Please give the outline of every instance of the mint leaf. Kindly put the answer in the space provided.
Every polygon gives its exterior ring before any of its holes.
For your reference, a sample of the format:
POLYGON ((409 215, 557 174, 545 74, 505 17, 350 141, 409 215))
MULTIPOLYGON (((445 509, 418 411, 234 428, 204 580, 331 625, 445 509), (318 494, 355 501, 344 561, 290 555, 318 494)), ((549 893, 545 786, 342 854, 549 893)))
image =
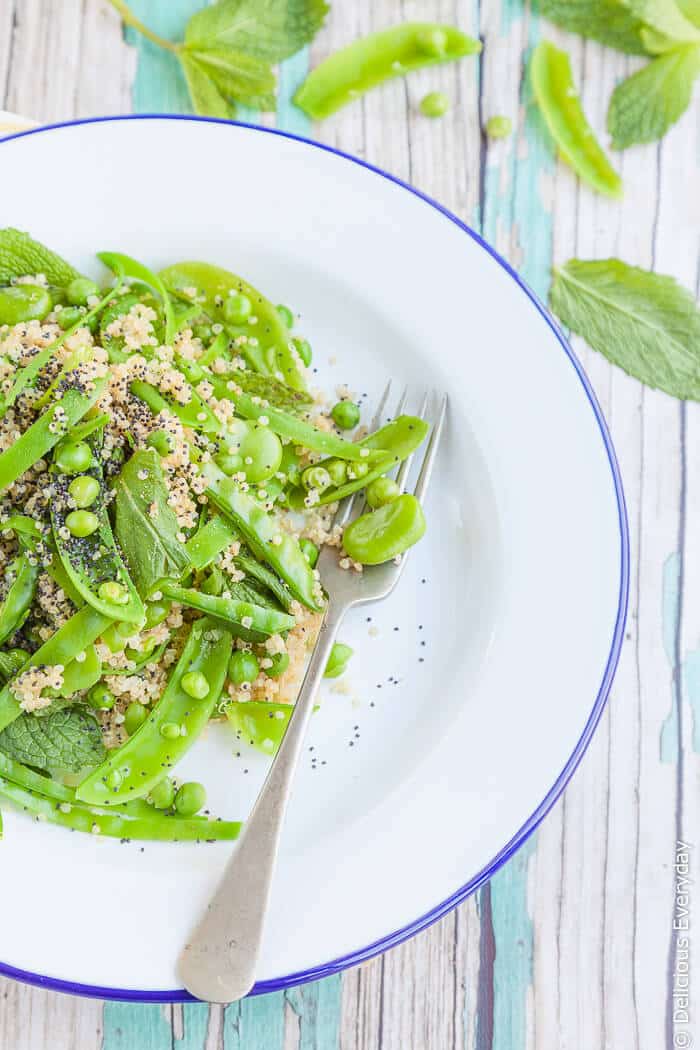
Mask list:
POLYGON ((615 89, 610 101, 607 118, 607 127, 612 139, 612 148, 621 150, 635 144, 649 143, 660 139, 685 111, 690 103, 694 82, 700 70, 700 47, 695 45, 682 47, 659 56, 642 69, 619 84, 615 89))
POLYGON ((269 63, 231 48, 187 49, 186 52, 210 78, 223 96, 253 108, 273 111, 276 104, 275 93, 276 85, 275 76, 269 63))
POLYGON ((573 259, 556 271, 550 293, 550 307, 564 323, 610 361, 643 383, 680 399, 700 400, 700 313, 692 295, 672 278, 627 265, 619 260, 584 261, 573 259))
POLYGON ((625 7, 617 0, 540 0, 539 9, 542 15, 563 28, 579 35, 593 39, 605 45, 626 53, 643 55, 647 53, 641 34, 645 23, 625 7))
POLYGON ((115 497, 115 533, 135 585, 140 595, 144 598, 159 580, 168 577, 179 578, 190 564, 184 545, 176 537, 180 530, 175 513, 168 503, 168 492, 163 476, 158 455, 153 449, 137 450, 121 470, 114 483, 115 497))
POLYGON ((641 34, 647 50, 653 53, 661 52, 682 44, 700 41, 700 30, 685 17, 674 0, 621 0, 631 13, 642 21, 647 28, 641 34))
POLYGON ((295 53, 312 40, 322 24, 329 7, 325 0, 220 0, 192 16, 186 27, 185 42, 188 48, 209 48, 231 47, 270 62, 278 62, 295 53))
POLYGON ((220 92, 215 83, 202 66, 190 55, 182 51, 179 56, 186 80, 193 108, 196 114, 229 120, 235 118, 235 109, 227 101, 220 92))
POLYGON ((13 228, 0 229, 0 284, 7 285, 13 278, 40 273, 45 275, 50 284, 64 287, 80 274, 71 265, 55 253, 40 243, 32 239, 29 234, 13 228))
POLYGON ((79 705, 60 709, 39 718, 27 713, 23 714, 0 733, 0 750, 9 757, 37 769, 76 773, 87 767, 93 768, 104 759, 105 750, 99 725, 93 715, 79 705))

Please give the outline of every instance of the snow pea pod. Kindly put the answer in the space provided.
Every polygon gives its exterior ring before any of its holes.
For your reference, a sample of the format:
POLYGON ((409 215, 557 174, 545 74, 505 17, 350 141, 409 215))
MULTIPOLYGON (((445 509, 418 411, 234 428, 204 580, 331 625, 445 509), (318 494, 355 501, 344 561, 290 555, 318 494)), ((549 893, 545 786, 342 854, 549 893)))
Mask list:
POLYGON ((116 750, 78 786, 76 793, 78 801, 103 805, 108 805, 144 796, 187 751, 206 724, 221 695, 232 648, 232 634, 205 616, 193 624, 187 641, 163 694, 143 724, 126 743, 116 750), (210 688, 204 699, 193 699, 182 687, 183 677, 193 671, 203 672, 210 688), (166 727, 179 726, 179 734, 173 737, 161 731, 166 727), (108 779, 118 781, 118 786, 108 786, 108 779))
POLYGON ((531 62, 531 80, 535 96, 546 124, 563 158, 581 178, 599 192, 615 198, 621 197, 623 191, 622 180, 612 167, 596 139, 583 111, 580 98, 575 88, 568 54, 548 41, 541 41, 534 50, 531 62))
POLYGON ((182 587, 169 580, 163 580, 158 586, 162 594, 167 598, 199 611, 219 621, 225 622, 234 635, 248 641, 257 642, 263 641, 273 635, 291 630, 295 623, 294 617, 273 609, 265 608, 254 603, 210 594, 191 588, 182 587))
POLYGON ((177 293, 186 295, 189 289, 196 288, 197 297, 203 298, 202 306, 204 311, 221 323, 226 323, 224 305, 230 294, 235 293, 246 297, 250 301, 252 309, 251 316, 246 323, 240 326, 240 334, 256 339, 260 354, 255 356, 259 365, 264 365, 267 374, 279 377, 278 372, 286 384, 294 389, 306 390, 306 382, 298 361, 298 355, 290 347, 289 333, 280 318, 275 306, 254 287, 237 275, 218 267, 205 263, 188 261, 176 264, 161 271, 160 276, 167 287, 177 293), (251 323, 252 318, 256 318, 256 323, 251 323))
POLYGON ((194 390, 190 391, 190 399, 185 405, 172 398, 166 398, 153 386, 141 380, 135 380, 130 385, 130 391, 147 405, 153 414, 157 415, 162 412, 173 414, 186 426, 194 430, 209 434, 218 434, 222 429, 222 424, 210 408, 194 390))
POLYGON ((242 551, 234 559, 236 567, 265 587, 270 591, 285 609, 289 610, 293 600, 293 596, 287 585, 274 573, 264 565, 248 554, 242 551))
POLYGON ((379 84, 391 78, 403 75, 413 70, 456 60, 481 51, 481 43, 452 26, 426 23, 406 23, 370 34, 333 53, 312 71, 294 96, 295 104, 314 119, 323 119, 379 84))
POLYGON ((64 393, 60 400, 51 406, 8 448, 0 454, 0 491, 10 486, 39 459, 43 458, 66 434, 71 427, 80 420, 101 395, 106 385, 107 379, 97 379, 91 393, 83 393, 76 389, 70 388, 64 393))
POLYGON ((47 288, 41 286, 26 284, 19 284, 0 288, 0 325, 14 325, 35 319, 43 320, 51 310, 52 306, 51 296, 47 288))
POLYGON ((362 444, 346 441, 332 433, 321 430, 291 414, 272 406, 257 404, 251 395, 235 389, 229 389, 227 380, 216 377, 210 379, 216 398, 227 398, 232 401, 238 414, 247 420, 258 420, 264 416, 270 429, 281 437, 288 439, 295 444, 330 457, 340 458, 349 461, 361 461, 366 459, 377 458, 362 453, 362 444))
POLYGON ((380 564, 400 555, 420 540, 425 533, 426 523, 420 503, 413 495, 403 494, 391 502, 352 521, 343 534, 343 547, 350 558, 364 565, 380 564))
POLYGON ((29 613, 36 589, 39 572, 38 559, 25 550, 14 560, 8 572, 15 577, 6 595, 0 606, 0 646, 22 626, 29 613))
POLYGON ((208 482, 207 494, 209 498, 223 515, 231 520, 257 558, 266 562, 285 582, 294 596, 311 610, 318 611, 322 608, 317 581, 295 538, 287 533, 281 532, 274 519, 265 512, 254 499, 242 491, 239 485, 224 475, 211 461, 204 466, 203 473, 208 482))
POLYGON ((50 514, 55 546, 66 574, 76 591, 94 608, 110 618, 130 623, 141 623, 145 615, 144 606, 117 548, 108 515, 104 480, 99 452, 101 447, 98 441, 92 446, 95 453, 90 467, 81 474, 69 475, 53 470, 54 497, 51 502, 50 514), (75 479, 80 476, 93 478, 99 484, 99 494, 91 505, 90 512, 97 518, 98 526, 87 536, 73 535, 67 525, 75 506, 68 489, 75 479), (109 583, 117 594, 111 598, 109 583))
MULTIPOLYGON (((60 664, 65 667, 90 644, 94 642, 112 622, 110 618, 87 605, 78 611, 43 644, 31 655, 22 669, 44 665, 55 665, 60 664)), ((21 709, 12 692, 12 679, 0 691, 0 731, 20 716, 21 709)))
MULTIPOLYGON (((74 659, 66 666, 63 675, 63 683, 59 689, 47 691, 45 695, 63 698, 69 698, 80 692, 89 689, 100 680, 102 673, 102 664, 94 644, 90 644, 83 649, 84 659, 80 660, 74 659)), ((48 713, 52 707, 40 709, 39 716, 43 712, 48 713)))
POLYGON ((0 796, 20 809, 36 818, 74 830, 125 840, 152 841, 199 841, 232 840, 238 837, 242 824, 238 822, 179 817, 154 811, 147 815, 133 816, 120 812, 113 813, 78 803, 65 801, 60 803, 14 783, 4 776, 0 776, 0 796))
MULTIPOLYGON (((318 500, 318 505, 324 505, 341 500, 352 493, 365 488, 372 481, 386 474, 412 453, 424 440, 429 430, 429 425, 421 418, 409 416, 400 416, 358 443, 358 447, 383 451, 380 455, 370 463, 368 472, 363 476, 351 479, 338 486, 332 486, 321 493, 318 500)), ((303 493, 296 489, 291 498, 292 503, 296 500, 303 506, 303 493)), ((325 468, 327 461, 324 460, 315 465, 321 468, 325 468)))
POLYGON ((185 548, 192 567, 199 571, 205 568, 221 553, 236 540, 237 534, 233 527, 221 517, 217 515, 208 520, 185 544, 185 548))

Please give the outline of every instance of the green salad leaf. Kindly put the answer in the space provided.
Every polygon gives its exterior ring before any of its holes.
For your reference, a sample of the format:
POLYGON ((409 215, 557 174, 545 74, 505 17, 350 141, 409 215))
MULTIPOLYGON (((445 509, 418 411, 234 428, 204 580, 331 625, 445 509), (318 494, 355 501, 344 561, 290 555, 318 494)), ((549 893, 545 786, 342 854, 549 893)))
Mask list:
POLYGON ((6 285, 14 278, 32 274, 43 273, 51 284, 63 287, 80 275, 71 265, 54 252, 32 238, 27 233, 9 227, 0 230, 0 284, 6 285))
POLYGON ((37 769, 76 773, 87 767, 94 767, 102 761, 106 753, 99 725, 95 717, 83 707, 76 705, 55 710, 39 719, 28 713, 22 715, 0 732, 0 751, 11 758, 37 769))
POLYGON ((191 48, 233 48, 269 62, 278 62, 295 53, 312 40, 322 25, 330 6, 323 0, 220 0, 193 15, 185 29, 185 44, 191 48))
POLYGON ((630 266, 614 258, 600 261, 571 260, 555 272, 550 297, 551 308, 564 323, 610 361, 643 383, 683 400, 700 400, 700 311, 692 295, 672 278, 630 266))
POLYGON ((606 124, 612 139, 612 148, 621 150, 636 144, 648 143, 660 139, 682 115, 690 103, 694 82, 700 71, 700 46, 688 45, 665 53, 619 84, 611 97, 606 124))
POLYGON ((180 530, 175 513, 168 503, 168 491, 162 472, 158 455, 153 449, 136 451, 124 466, 114 482, 115 498, 115 534, 139 594, 144 598, 159 580, 168 577, 179 579, 189 566, 189 559, 184 544, 176 537, 180 530))

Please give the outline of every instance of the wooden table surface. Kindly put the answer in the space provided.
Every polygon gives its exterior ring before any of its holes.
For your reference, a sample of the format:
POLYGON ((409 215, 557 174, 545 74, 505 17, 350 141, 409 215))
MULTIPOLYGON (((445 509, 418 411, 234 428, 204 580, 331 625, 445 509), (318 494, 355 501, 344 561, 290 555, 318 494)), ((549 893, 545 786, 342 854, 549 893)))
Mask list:
MULTIPOLYGON (((382 1050, 652 1050, 681 1045, 672 1018, 676 840, 699 844, 700 775, 700 412, 632 381, 575 341, 611 428, 625 484, 632 545, 630 611, 623 653, 610 702, 578 773, 536 835, 482 891, 419 937, 355 970, 321 982, 228 1007, 134 1005, 82 1000, 0 980, 0 1050, 382 1050)), ((338 0, 311 51, 286 63, 276 124, 369 159, 426 191, 481 231, 544 298, 552 266, 571 257, 612 257, 671 274, 697 292, 700 219, 700 124, 696 105, 660 143, 616 156, 627 189, 621 204, 596 196, 557 161, 533 109, 523 63, 542 34, 567 46, 592 125, 603 136, 607 100, 617 80, 638 61, 558 31, 517 0, 338 0), (288 101, 294 87, 311 63, 359 35, 407 18, 453 22, 484 41, 483 57, 419 73, 392 83, 315 128, 288 101), (430 121, 417 113, 420 97, 433 88, 447 91, 453 105, 444 120, 430 121), (511 116, 515 133, 503 142, 486 143, 480 125, 495 113, 511 116)), ((0 105, 44 122, 136 110, 188 112, 186 94, 170 57, 122 32, 115 12, 101 0, 0 0, 0 105)), ((202 0, 139 0, 131 5, 157 32, 175 37, 202 0)), ((12 202, 1 198, 2 224, 12 223, 12 202)), ((700 857, 691 850, 691 876, 700 877, 700 857)))

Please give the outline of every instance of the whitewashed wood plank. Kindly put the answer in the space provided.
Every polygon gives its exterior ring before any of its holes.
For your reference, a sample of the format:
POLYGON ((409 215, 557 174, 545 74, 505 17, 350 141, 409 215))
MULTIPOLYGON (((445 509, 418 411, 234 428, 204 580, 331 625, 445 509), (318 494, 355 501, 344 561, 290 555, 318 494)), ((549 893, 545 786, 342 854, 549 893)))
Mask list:
POLYGON ((97 1001, 53 993, 0 978, 0 1047, 4 1050, 62 1050, 99 1050, 102 1045, 102 1004, 97 1001))

